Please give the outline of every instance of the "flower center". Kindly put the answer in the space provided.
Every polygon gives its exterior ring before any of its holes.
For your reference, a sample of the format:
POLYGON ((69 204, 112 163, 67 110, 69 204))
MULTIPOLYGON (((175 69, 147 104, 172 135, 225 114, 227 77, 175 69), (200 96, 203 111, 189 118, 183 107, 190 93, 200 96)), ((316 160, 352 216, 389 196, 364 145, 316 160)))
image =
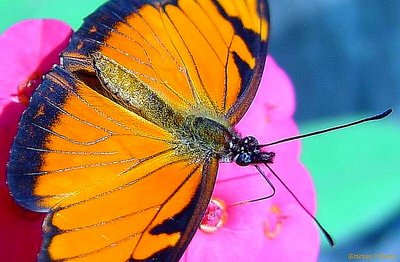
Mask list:
POLYGON ((277 237, 280 233, 282 229, 283 223, 283 222, 287 217, 283 215, 280 209, 277 205, 272 205, 269 211, 267 216, 267 220, 264 221, 264 232, 265 236, 269 239, 273 239, 277 237))
POLYGON ((30 98, 35 90, 41 82, 42 80, 41 74, 35 73, 34 72, 27 80, 23 81, 19 84, 17 88, 18 92, 17 97, 18 95, 18 101, 22 104, 26 105, 26 107, 29 103, 30 98))
POLYGON ((225 203, 221 200, 219 200, 212 198, 207 208, 200 225, 200 228, 203 232, 208 233, 212 233, 214 232, 223 225, 226 221, 226 212, 225 203))

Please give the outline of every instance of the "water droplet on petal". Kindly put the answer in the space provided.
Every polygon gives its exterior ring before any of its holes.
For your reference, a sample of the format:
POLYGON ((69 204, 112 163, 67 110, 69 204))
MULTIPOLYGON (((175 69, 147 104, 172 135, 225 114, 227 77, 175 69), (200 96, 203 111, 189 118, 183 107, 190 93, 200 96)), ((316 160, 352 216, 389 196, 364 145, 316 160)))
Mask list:
POLYGON ((212 198, 207 208, 200 225, 200 229, 204 232, 208 233, 212 233, 216 231, 225 224, 227 215, 226 212, 226 208, 225 203, 221 200, 212 198))

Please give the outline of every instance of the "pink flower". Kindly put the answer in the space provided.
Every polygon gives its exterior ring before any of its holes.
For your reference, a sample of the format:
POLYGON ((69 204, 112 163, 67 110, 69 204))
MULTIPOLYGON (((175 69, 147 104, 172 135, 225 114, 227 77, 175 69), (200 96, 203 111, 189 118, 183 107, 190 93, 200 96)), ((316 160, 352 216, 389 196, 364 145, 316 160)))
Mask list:
POLYGON ((11 199, 6 182, 6 167, 12 142, 16 132, 19 119, 23 111, 29 103, 29 99, 33 91, 41 81, 42 75, 49 71, 54 64, 59 62, 59 54, 66 46, 72 33, 71 28, 63 22, 49 19, 29 20, 16 24, 3 33, 0 37, 0 142, 0 188, 0 253, 3 261, 35 261, 41 242, 41 224, 45 215, 38 213, 30 212, 19 206, 11 199))
MULTIPOLYGON (((277 191, 273 198, 255 203, 233 206, 236 202, 252 199, 270 194, 271 190, 268 185, 253 167, 240 167, 234 164, 221 164, 218 181, 214 193, 213 201, 208 213, 181 261, 311 261, 316 260, 319 247, 319 234, 313 222, 288 193, 273 177, 269 176, 277 191)), ((49 70, 54 63, 58 63, 58 55, 67 44, 72 31, 65 23, 52 20, 30 20, 16 25, 0 36, 0 144, 0 165, 5 167, 9 157, 9 152, 20 115, 27 105, 32 92, 41 81, 41 76, 49 70)), ((236 127, 244 135, 254 135, 262 144, 298 134, 297 128, 292 118, 295 107, 295 100, 292 86, 287 76, 276 64, 269 56, 267 64, 266 73, 254 102, 245 116, 236 127)), ((14 203, 9 194, 5 181, 5 168, 0 170, 0 253, 5 260, 22 261, 35 261, 41 241, 41 226, 44 215, 27 211, 14 203)), ((298 141, 279 145, 268 148, 277 154, 275 161, 271 166, 294 192, 311 213, 315 213, 315 194, 311 179, 299 160, 300 144, 298 141)), ((270 173, 264 168, 267 175, 270 173)))
MULTIPOLYGON (((289 193, 270 173, 267 168, 263 168, 276 189, 276 194, 268 200, 240 205, 232 205, 238 202, 269 195, 272 190, 254 167, 240 167, 234 164, 221 164, 213 197, 214 204, 210 206, 202 225, 187 249, 181 261, 281 261, 316 261, 319 250, 319 233, 313 221, 298 204, 289 193)), ((284 71, 280 69, 272 58, 268 57, 264 75, 256 98, 247 113, 237 126, 237 130, 245 136, 250 135, 255 136, 263 144, 299 134, 297 128, 292 118, 295 108, 295 101, 293 88, 291 83, 284 71)), ((311 178, 299 160, 300 150, 300 141, 295 141, 288 143, 272 146, 267 149, 276 153, 274 164, 270 165, 273 169, 307 208, 311 213, 315 213, 316 198, 311 178)))

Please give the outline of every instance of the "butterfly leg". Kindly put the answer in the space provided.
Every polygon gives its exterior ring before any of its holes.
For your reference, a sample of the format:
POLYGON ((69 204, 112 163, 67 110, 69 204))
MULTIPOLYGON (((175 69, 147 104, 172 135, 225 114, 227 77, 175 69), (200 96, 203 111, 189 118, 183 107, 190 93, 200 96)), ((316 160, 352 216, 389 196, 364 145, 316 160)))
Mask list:
POLYGON ((273 192, 268 195, 258 198, 247 200, 237 202, 232 204, 231 206, 236 206, 251 203, 257 202, 268 199, 274 196, 276 191, 276 190, 273 184, 265 173, 258 165, 253 165, 262 176, 272 190, 272 191, 273 192))

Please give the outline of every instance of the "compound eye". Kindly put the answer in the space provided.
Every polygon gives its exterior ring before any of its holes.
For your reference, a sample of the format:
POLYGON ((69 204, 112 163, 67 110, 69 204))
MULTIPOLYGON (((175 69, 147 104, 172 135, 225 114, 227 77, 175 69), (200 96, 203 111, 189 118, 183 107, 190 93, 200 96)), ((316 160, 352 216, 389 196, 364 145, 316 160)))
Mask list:
POLYGON ((252 156, 248 153, 241 153, 237 156, 236 160, 236 163, 240 166, 246 166, 252 163, 252 156))

